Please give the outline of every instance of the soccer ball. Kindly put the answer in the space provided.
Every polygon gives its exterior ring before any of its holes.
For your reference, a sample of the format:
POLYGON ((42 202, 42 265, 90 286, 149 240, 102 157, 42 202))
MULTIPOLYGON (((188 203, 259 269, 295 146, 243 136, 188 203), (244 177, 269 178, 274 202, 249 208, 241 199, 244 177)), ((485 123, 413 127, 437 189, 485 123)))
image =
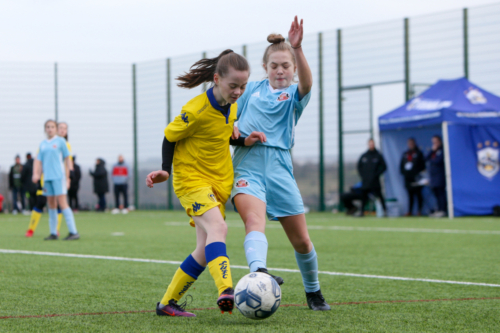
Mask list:
POLYGON ((253 272, 240 279, 235 289, 235 300, 236 306, 241 313, 247 318, 259 320, 267 318, 278 310, 281 300, 281 290, 277 282, 270 276, 266 274, 258 272, 253 272))

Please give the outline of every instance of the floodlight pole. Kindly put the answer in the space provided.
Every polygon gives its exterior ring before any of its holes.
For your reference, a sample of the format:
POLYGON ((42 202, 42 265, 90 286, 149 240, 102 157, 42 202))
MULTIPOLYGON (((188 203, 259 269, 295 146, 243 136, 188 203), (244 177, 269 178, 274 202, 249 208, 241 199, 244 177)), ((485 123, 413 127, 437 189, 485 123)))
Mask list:
POLYGON ((134 198, 135 208, 139 210, 139 204, 138 175, 138 155, 137 128, 137 100, 136 77, 136 64, 132 64, 132 77, 133 99, 133 129, 134 151, 134 198))
MULTIPOLYGON (((171 121, 171 65, 171 61, 169 57, 166 61, 166 99, 167 113, 167 126, 171 121)), ((168 190, 167 193, 167 206, 168 210, 173 210, 173 185, 172 187, 173 178, 171 174, 167 183, 168 190)))
POLYGON ((468 27, 468 9, 464 7, 463 12, 463 37, 464 57, 464 75, 468 80, 469 76, 469 58, 468 27))
POLYGON ((411 92, 410 91, 410 61, 409 56, 410 58, 409 41, 409 19, 405 17, 404 22, 404 68, 405 90, 405 101, 409 101, 410 99, 411 92))
POLYGON ((341 29, 337 29, 337 76, 338 98, 338 142, 339 146, 338 159, 338 183, 339 205, 338 204, 339 211, 343 211, 343 207, 342 203, 340 199, 344 191, 344 176, 343 153, 343 136, 342 105, 342 40, 342 33, 341 29))
POLYGON ((325 189, 324 182, 325 184, 324 173, 324 144, 323 121, 324 112, 323 99, 323 46, 322 44, 323 36, 321 32, 318 35, 318 68, 319 76, 318 74, 319 84, 319 192, 320 190, 319 197, 320 202, 319 207, 319 211, 325 211, 325 189))
POLYGON ((55 120, 57 123, 58 119, 58 65, 57 63, 58 62, 54 63, 54 90, 55 96, 54 94, 55 100, 55 120))
MULTIPOLYGON (((202 85, 202 93, 206 91, 207 89, 207 84, 205 81, 202 85)), ((205 50, 202 54, 202 59, 205 59, 207 56, 207 54, 205 50)))

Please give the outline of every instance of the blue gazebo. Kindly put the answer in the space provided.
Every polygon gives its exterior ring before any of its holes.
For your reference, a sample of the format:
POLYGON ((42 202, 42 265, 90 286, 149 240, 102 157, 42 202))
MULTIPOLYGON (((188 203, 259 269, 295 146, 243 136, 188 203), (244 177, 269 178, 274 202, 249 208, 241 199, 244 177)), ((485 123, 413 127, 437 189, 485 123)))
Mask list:
POLYGON ((493 211, 493 207, 500 204, 499 146, 500 142, 500 97, 486 91, 464 78, 453 80, 441 80, 419 95, 398 108, 379 117, 378 122, 381 135, 382 150, 388 166, 385 181, 387 196, 397 198, 402 212, 406 210, 408 202, 403 180, 399 170, 399 161, 406 148, 406 140, 413 136, 426 155, 432 136, 437 134, 442 136, 444 146, 446 170, 448 205, 448 213, 449 217, 472 215, 490 215, 493 211))

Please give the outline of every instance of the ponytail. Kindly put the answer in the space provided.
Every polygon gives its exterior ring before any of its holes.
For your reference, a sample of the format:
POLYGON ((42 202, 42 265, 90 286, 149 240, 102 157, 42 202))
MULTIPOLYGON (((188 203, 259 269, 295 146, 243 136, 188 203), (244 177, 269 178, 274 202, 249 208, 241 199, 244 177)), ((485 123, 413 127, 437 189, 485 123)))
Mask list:
POLYGON ((218 56, 214 58, 201 59, 191 66, 189 72, 175 78, 179 81, 178 86, 182 88, 194 88, 206 82, 213 82, 215 73, 219 74, 220 77, 223 77, 229 72, 229 66, 239 71, 249 71, 250 67, 246 59, 242 56, 233 52, 232 50, 227 49, 218 56))

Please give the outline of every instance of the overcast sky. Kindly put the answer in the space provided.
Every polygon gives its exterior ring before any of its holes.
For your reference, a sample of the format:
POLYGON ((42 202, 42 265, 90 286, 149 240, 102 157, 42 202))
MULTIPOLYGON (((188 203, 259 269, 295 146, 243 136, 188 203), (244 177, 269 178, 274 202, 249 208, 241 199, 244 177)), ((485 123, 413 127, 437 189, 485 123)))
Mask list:
POLYGON ((403 18, 485 4, 498 3, 498 0, 421 0, 417 1, 399 0, 357 0, 341 1, 325 0, 321 1, 277 0, 213 0, 209 1, 193 0, 86 0, 82 1, 56 0, 0 0, 0 61, 75 62, 119 62, 128 63, 162 58, 230 46, 264 41, 270 32, 286 34, 294 15, 304 18, 305 32, 310 33, 403 18))

